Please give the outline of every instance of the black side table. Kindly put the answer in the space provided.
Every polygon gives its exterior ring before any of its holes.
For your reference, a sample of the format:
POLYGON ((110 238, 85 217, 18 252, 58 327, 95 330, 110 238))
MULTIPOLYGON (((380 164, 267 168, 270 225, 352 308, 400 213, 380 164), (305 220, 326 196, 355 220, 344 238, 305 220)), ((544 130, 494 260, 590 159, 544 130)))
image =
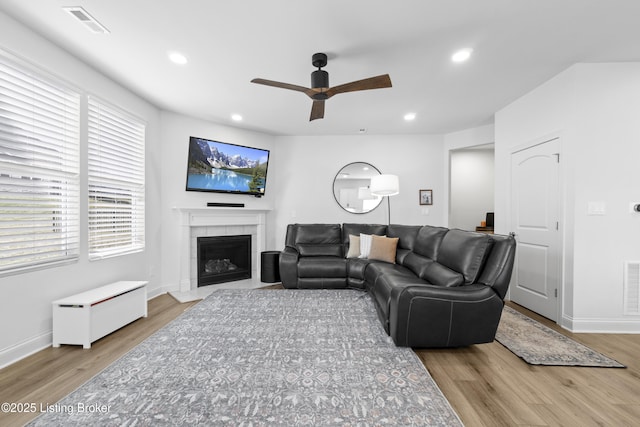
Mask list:
POLYGON ((280 251, 265 251, 261 253, 261 281, 267 283, 280 282, 279 263, 280 251))

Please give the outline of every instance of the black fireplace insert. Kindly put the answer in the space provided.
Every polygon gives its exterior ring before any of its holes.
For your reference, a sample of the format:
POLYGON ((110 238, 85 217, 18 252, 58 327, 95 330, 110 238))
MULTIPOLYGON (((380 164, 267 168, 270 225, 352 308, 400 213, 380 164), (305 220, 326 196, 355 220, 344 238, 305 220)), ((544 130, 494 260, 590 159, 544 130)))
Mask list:
POLYGON ((236 235, 232 236, 221 236, 197 237, 197 255, 198 287, 251 278, 251 235, 236 235))

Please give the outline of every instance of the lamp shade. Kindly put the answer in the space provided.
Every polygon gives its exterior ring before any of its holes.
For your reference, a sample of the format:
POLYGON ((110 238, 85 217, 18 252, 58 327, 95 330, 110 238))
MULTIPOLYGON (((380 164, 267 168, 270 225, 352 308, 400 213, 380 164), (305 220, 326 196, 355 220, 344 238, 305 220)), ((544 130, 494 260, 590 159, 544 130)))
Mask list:
POLYGON ((395 195, 399 193, 399 181, 398 176, 389 174, 383 174, 377 175, 371 178, 370 190, 373 195, 384 196, 390 196, 395 195))

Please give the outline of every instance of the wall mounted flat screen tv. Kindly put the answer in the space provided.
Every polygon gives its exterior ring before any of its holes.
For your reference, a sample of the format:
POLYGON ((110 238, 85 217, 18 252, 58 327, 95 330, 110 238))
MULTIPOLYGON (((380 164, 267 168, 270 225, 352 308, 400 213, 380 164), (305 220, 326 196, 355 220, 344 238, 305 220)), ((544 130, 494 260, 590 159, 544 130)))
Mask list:
POLYGON ((193 191, 216 192, 253 195, 259 197, 265 194, 268 165, 270 150, 255 148, 206 139, 191 136, 189 144, 188 165, 186 191, 193 191))

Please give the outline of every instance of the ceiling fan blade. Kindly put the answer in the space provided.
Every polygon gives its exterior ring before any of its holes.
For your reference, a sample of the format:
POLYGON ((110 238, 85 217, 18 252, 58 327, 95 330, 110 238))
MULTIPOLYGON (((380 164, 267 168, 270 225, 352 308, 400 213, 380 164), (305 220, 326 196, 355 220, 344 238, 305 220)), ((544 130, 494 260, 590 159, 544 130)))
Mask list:
POLYGON ((256 78, 250 81, 253 83, 255 83, 274 87, 287 89, 306 93, 311 89, 302 86, 285 83, 264 79, 256 78))
POLYGON ((324 116, 325 105, 325 101, 323 100, 314 100, 313 102, 309 121, 312 121, 318 119, 322 119, 324 116))
POLYGON ((374 89, 387 88, 392 86, 390 78, 388 74, 378 76, 356 81, 340 85, 330 88, 326 91, 327 97, 329 97, 341 93, 374 89))

